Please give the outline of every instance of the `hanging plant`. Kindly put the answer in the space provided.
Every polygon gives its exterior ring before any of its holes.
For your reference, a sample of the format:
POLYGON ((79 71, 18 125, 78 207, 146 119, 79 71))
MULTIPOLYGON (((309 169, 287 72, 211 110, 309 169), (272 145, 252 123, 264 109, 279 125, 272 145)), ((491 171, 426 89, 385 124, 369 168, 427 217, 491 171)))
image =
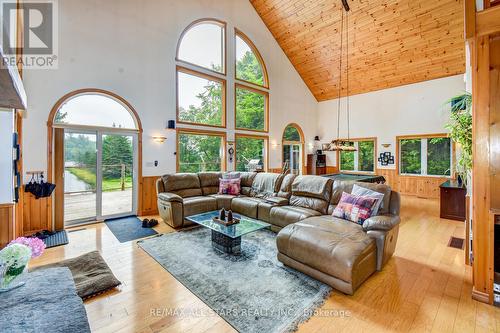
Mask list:
POLYGON ((469 92, 455 97, 450 100, 451 106, 450 122, 444 127, 449 130, 451 139, 459 145, 461 149, 461 153, 457 162, 456 168, 456 172, 461 176, 462 180, 467 181, 468 175, 472 168, 472 95, 469 92))

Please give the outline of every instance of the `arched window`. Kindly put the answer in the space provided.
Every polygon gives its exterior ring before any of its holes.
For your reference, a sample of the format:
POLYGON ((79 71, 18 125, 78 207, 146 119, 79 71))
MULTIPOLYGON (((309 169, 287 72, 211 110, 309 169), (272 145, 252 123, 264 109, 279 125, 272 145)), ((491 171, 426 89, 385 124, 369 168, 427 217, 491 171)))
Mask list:
POLYGON ((263 60, 258 50, 247 36, 239 30, 235 29, 236 59, 236 79, 267 88, 269 87, 267 71, 263 60))
POLYGON ((226 25, 224 22, 212 19, 203 19, 194 22, 185 29, 180 38, 177 50, 177 60, 198 66, 218 73, 225 74, 225 29, 226 25))
POLYGON ((235 78, 237 82, 235 89, 235 128, 238 130, 246 130, 262 132, 268 132, 269 124, 269 109, 268 78, 266 68, 260 54, 257 49, 247 36, 235 28, 235 44, 236 48, 235 69, 235 78))
POLYGON ((289 170, 293 174, 301 174, 303 169, 304 157, 304 136, 301 128, 296 124, 289 124, 285 129, 283 133, 282 141, 283 153, 283 171, 289 170))
POLYGON ((131 129, 137 129, 138 125, 135 118, 127 106, 122 102, 113 97, 99 93, 81 93, 73 96, 62 104, 57 111, 54 118, 54 124, 60 125, 65 124, 83 126, 102 127, 131 129))

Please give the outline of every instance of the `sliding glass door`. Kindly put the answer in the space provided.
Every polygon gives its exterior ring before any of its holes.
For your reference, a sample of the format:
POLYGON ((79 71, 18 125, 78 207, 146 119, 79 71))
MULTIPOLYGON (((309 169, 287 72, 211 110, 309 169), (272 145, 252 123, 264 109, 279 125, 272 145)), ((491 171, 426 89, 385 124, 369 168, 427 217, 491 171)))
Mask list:
POLYGON ((64 219, 66 225, 136 214, 137 162, 137 134, 108 131, 84 131, 69 129, 65 129, 64 142, 64 219))

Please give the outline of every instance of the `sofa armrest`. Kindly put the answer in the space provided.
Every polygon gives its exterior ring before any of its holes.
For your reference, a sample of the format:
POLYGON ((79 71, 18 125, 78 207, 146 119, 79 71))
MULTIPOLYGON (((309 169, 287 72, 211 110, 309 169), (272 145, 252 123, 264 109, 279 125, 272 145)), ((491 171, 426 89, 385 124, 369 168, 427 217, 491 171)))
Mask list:
POLYGON ((376 230, 383 231, 388 231, 392 229, 397 225, 399 225, 400 221, 400 217, 395 215, 380 215, 374 216, 369 218, 364 221, 363 226, 363 230, 366 231, 376 230))
POLYGON ((283 206, 288 204, 289 200, 285 198, 281 197, 269 197, 265 199, 265 200, 270 203, 279 206, 283 206))
POLYGON ((172 193, 163 192, 158 194, 158 199, 163 201, 166 202, 174 202, 183 203, 183 198, 176 194, 172 193))

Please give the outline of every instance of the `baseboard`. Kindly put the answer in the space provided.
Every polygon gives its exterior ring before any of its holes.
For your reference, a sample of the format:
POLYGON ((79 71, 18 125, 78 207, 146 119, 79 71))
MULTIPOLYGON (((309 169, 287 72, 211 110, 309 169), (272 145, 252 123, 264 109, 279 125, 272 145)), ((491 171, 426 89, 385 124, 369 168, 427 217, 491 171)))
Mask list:
POLYGON ((490 295, 487 293, 483 293, 485 292, 477 291, 473 286, 472 293, 472 299, 476 300, 477 301, 489 304, 493 304, 492 303, 490 299, 490 295))

